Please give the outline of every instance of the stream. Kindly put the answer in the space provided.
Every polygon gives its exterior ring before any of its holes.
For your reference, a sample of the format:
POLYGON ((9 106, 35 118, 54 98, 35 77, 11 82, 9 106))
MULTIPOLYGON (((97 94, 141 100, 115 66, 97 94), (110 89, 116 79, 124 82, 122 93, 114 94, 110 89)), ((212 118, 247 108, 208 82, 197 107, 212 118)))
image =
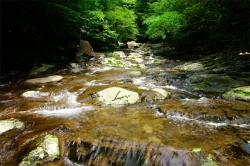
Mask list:
MULTIPOLYGON (((42 160, 42 162, 33 164, 51 166, 59 165, 68 166, 114 166, 118 165, 131 166, 138 166, 142 165, 149 166, 213 166, 217 165, 244 166, 250 165, 250 117, 250 105, 249 101, 233 100, 226 100, 221 97, 222 93, 215 93, 186 88, 185 84, 191 72, 175 68, 185 62, 149 55, 134 57, 132 61, 135 65, 122 66, 120 61, 110 61, 124 59, 130 54, 141 55, 137 49, 129 51, 124 58, 109 59, 104 63, 104 54, 100 53, 99 60, 91 60, 80 66, 76 66, 77 71, 72 72, 72 68, 68 67, 52 70, 49 75, 62 75, 62 80, 45 83, 36 83, 32 84, 25 82, 26 78, 18 81, 0 85, 0 120, 18 121, 19 125, 13 129, 0 133, 0 165, 6 166, 25 165, 30 165, 23 162, 25 157, 38 146, 36 142, 47 135, 52 135, 57 137, 60 154, 53 158, 47 159, 40 155, 36 160, 42 160), (132 104, 107 105, 98 103, 96 97, 96 93, 111 87, 121 88, 135 92, 139 94, 139 101, 132 104), (160 99, 152 90, 158 88, 171 93, 170 97, 160 99), (38 96, 22 96, 27 91, 36 91, 38 96)), ((36 75, 31 78, 39 78, 45 75, 36 75)), ((114 95, 114 99, 118 98, 119 92, 114 95)))

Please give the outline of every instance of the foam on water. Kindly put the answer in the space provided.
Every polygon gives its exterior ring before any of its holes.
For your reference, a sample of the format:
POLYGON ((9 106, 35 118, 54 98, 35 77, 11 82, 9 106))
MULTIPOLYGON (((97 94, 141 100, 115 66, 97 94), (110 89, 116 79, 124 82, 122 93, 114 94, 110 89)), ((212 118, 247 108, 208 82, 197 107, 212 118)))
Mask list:
POLYGON ((90 75, 92 75, 97 72, 103 72, 108 71, 112 69, 113 69, 113 68, 109 66, 104 66, 106 67, 95 67, 91 69, 92 71, 88 73, 85 74, 90 75))
POLYGON ((138 85, 144 85, 145 86, 144 82, 145 84, 145 81, 146 77, 141 77, 137 78, 133 78, 132 81, 133 79, 133 84, 138 85))
POLYGON ((92 106, 83 106, 79 108, 70 108, 56 109, 52 110, 46 109, 42 109, 34 111, 31 112, 33 113, 42 114, 46 116, 65 117, 63 118, 70 117, 75 117, 79 116, 79 114, 89 111, 94 110, 94 107, 92 106))
POLYGON ((250 125, 246 124, 233 124, 225 123, 221 123, 207 122, 201 121, 194 119, 182 116, 183 115, 176 113, 178 114, 172 115, 167 115, 167 118, 174 119, 182 121, 186 122, 184 121, 188 121, 187 122, 191 121, 201 124, 205 125, 218 127, 225 126, 230 126, 237 127, 246 128, 250 126, 250 125))
POLYGON ((103 85, 107 85, 109 84, 97 83, 96 84, 96 80, 92 80, 92 81, 86 83, 83 85, 90 86, 94 86, 101 85, 99 86, 103 85))
POLYGON ((81 103, 77 102, 77 98, 78 96, 77 92, 71 93, 66 90, 58 94, 52 94, 51 96, 52 100, 55 100, 53 101, 58 102, 63 101, 65 104, 73 106, 76 106, 80 104, 81 103))

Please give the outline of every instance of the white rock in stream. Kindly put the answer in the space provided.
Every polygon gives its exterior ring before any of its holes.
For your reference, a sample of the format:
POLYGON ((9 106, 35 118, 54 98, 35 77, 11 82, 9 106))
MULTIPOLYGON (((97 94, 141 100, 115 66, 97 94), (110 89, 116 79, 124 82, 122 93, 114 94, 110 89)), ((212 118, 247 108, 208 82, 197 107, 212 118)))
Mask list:
POLYGON ((1 120, 0 123, 0 134, 1 134, 7 131, 17 128, 22 128, 24 124, 24 123, 16 119, 11 119, 9 120, 1 120))
POLYGON ((42 140, 42 141, 39 145, 38 143, 38 147, 29 153, 28 156, 25 157, 19 165, 20 166, 21 166, 40 165, 45 162, 53 161, 55 159, 59 157, 60 153, 59 146, 59 142, 57 137, 53 135, 46 135, 42 140))
POLYGON ((41 83, 56 82, 62 79, 63 79, 63 77, 58 75, 52 75, 54 76, 50 76, 41 78, 30 79, 25 81, 27 83, 34 83, 32 84, 41 83))
POLYGON ((136 92, 130 91, 122 88, 116 87, 112 87, 103 90, 97 93, 98 104, 103 105, 107 105, 114 106, 128 104, 132 104, 136 103, 139 99, 139 94, 136 92))
POLYGON ((152 89, 151 88, 152 91, 157 92, 161 95, 157 95, 155 98, 155 100, 162 100, 166 98, 169 98, 171 94, 171 93, 163 89, 158 88, 152 89))
POLYGON ((22 95, 22 96, 27 97, 33 98, 37 98, 49 96, 49 93, 47 92, 33 91, 26 91, 28 92, 24 92, 22 95))

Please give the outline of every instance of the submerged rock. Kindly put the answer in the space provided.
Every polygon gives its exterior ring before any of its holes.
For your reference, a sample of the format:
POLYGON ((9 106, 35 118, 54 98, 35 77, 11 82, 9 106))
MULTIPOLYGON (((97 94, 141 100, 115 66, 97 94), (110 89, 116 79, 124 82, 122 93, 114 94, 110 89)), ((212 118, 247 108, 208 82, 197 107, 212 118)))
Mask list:
POLYGON ((244 86, 246 87, 241 87, 235 88, 227 92, 222 95, 223 97, 223 98, 231 100, 239 100, 250 101, 250 86, 244 86))
POLYGON ((24 124, 24 123, 20 121, 17 119, 11 119, 9 120, 0 120, 0 134, 1 134, 7 131, 17 128, 22 128, 24 124))
POLYGON ((97 93, 98 98, 98 104, 103 105, 115 106, 120 105, 128 104, 132 104, 136 103, 139 99, 139 97, 138 93, 121 88, 117 87, 112 87, 103 90, 97 93))
POLYGON ((46 135, 38 145, 38 147, 29 153, 28 156, 25 157, 19 165, 19 166, 23 166, 38 165, 43 164, 41 163, 52 161, 59 157, 60 153, 59 148, 59 142, 57 137, 53 135, 46 135))
POLYGON ((51 68, 56 67, 54 65, 44 64, 40 64, 40 66, 36 66, 32 68, 32 71, 28 74, 32 76, 33 75, 37 75, 37 74, 45 72, 51 68))
POLYGON ((25 83, 34 83, 32 84, 41 83, 56 82, 61 80, 62 78, 63 80, 63 77, 59 75, 52 75, 54 76, 50 76, 41 78, 30 79, 25 81, 25 83))

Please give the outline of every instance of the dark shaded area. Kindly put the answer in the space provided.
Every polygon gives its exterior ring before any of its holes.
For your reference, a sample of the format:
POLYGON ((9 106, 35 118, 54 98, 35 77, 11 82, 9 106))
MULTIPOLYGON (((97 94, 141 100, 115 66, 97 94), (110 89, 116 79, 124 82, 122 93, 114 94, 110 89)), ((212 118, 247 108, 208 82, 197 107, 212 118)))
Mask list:
POLYGON ((62 55, 64 54, 69 56, 73 52, 70 49, 62 51, 61 46, 67 47, 68 41, 75 40, 79 41, 80 37, 80 31, 76 22, 74 25, 69 19, 65 19, 63 15, 67 14, 67 10, 63 11, 60 7, 62 7, 59 2, 58 5, 48 1, 1 1, 1 74, 3 74, 10 70, 18 68, 24 69, 35 63, 38 63, 50 57, 51 54, 62 55))

